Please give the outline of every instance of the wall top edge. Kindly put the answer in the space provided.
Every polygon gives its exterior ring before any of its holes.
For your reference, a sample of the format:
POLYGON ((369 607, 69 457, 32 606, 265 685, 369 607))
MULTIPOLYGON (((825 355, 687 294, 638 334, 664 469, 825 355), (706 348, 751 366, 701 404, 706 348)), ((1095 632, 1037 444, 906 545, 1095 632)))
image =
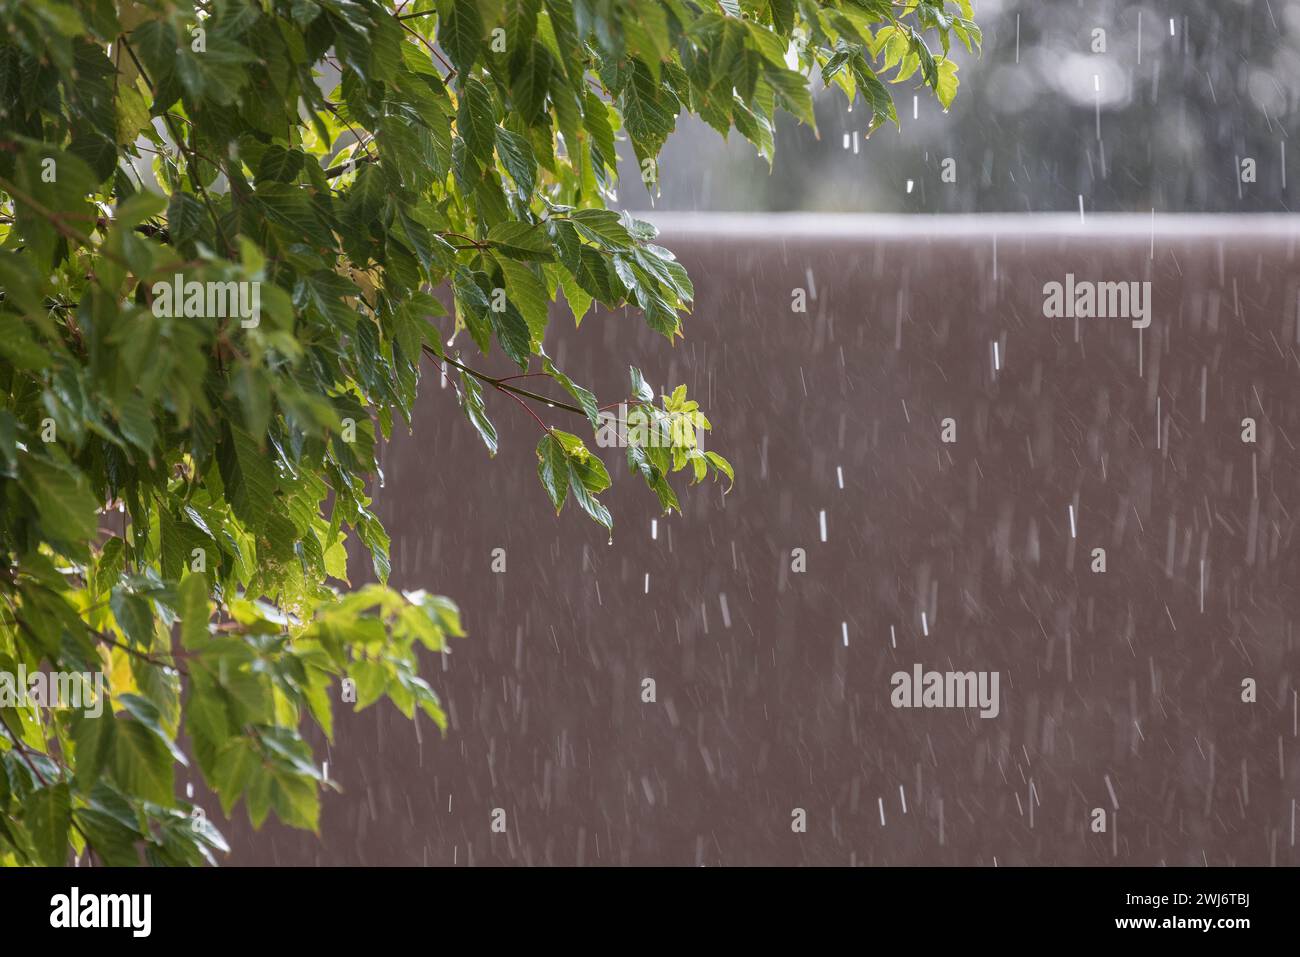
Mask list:
POLYGON ((1279 237, 1300 238, 1300 214, 1192 214, 1108 213, 1086 214, 1082 222, 1077 214, 1047 213, 1009 214, 864 214, 835 213, 720 213, 666 212, 650 211, 629 211, 636 218, 649 221, 665 233, 683 237, 699 236, 746 237, 753 239, 820 239, 899 237, 947 238, 951 237, 1045 235, 1086 239, 1162 237, 1209 239, 1279 237))

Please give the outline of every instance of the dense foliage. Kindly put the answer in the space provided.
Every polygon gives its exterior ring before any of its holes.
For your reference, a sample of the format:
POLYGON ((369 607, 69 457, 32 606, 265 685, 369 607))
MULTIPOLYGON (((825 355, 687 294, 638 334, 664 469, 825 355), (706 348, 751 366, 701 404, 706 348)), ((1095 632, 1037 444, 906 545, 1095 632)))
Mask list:
MULTIPOLYGON (((331 735, 335 699, 361 709, 382 698, 446 725, 436 694, 418 675, 418 649, 438 652, 462 629, 451 601, 387 588, 388 537, 368 504, 380 438, 408 425, 424 359, 456 376, 461 407, 492 453, 498 442, 487 404, 492 396, 524 407, 539 423, 538 478, 557 512, 569 501, 608 529, 606 465, 576 434, 547 425, 538 412, 599 426, 597 398, 554 366, 543 346, 559 294, 578 324, 593 306, 629 306, 671 342, 694 295, 689 277, 647 224, 613 211, 617 141, 630 140, 643 181, 653 190, 656 155, 684 109, 725 133, 733 127, 770 158, 773 113, 779 106, 812 123, 810 71, 867 100, 872 127, 897 117, 879 73, 926 83, 946 105, 957 87, 948 39, 979 43, 968 3, 780 0, 405 0, 0 0, 0 673, 106 673, 106 708, 0 698, 0 862, 62 864, 73 854, 109 864, 204 862, 226 846, 203 812, 178 795, 177 766, 191 764, 228 814, 241 797, 255 826, 272 812, 290 824, 315 830, 326 778, 301 732, 309 720, 331 735), (377 583, 350 591, 346 536, 365 546, 377 583), (483 373, 465 353, 498 351, 520 371, 510 376, 483 373)), ((682 386, 657 400, 635 368, 624 402, 672 437, 668 444, 630 439, 625 460, 667 510, 677 507, 674 472, 697 481, 732 468, 694 440, 710 424, 682 386)))

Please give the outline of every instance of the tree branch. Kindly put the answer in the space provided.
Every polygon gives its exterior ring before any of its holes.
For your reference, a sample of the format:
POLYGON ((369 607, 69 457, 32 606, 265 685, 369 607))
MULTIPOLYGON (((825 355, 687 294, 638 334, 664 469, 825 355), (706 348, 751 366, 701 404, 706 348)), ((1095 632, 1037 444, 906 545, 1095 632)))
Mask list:
POLYGON ((361 163, 377 161, 378 157, 369 153, 361 157, 349 159, 348 161, 325 170, 323 175, 327 179, 332 179, 354 170, 359 167, 361 163))
POLYGON ((10 194, 15 200, 29 207, 40 216, 50 222, 55 229, 66 238, 75 240, 95 253, 104 255, 121 265, 129 275, 134 275, 131 264, 123 257, 104 247, 95 245, 88 235, 66 224, 63 220, 63 214, 48 208, 20 189, 8 179, 0 176, 0 189, 10 194))
MULTIPOLYGON (((222 228, 221 221, 206 189, 196 173, 195 151, 187 147, 183 138, 174 123, 170 113, 164 113, 162 117, 179 151, 186 156, 186 169, 192 186, 202 199, 213 221, 215 231, 225 248, 227 259, 232 257, 232 247, 222 228)), ((157 92, 144 67, 137 57, 125 35, 119 39, 156 100, 157 92)), ((214 162, 213 166, 220 170, 220 166, 214 162)))
MULTIPOLYGON (((3 728, 12 745, 44 788, 48 788, 51 784, 40 772, 30 758, 29 753, 40 754, 53 762, 53 758, 47 753, 27 748, 14 734, 2 720, 0 720, 0 728, 3 728)), ((93 861, 94 847, 88 835, 77 822, 74 817, 70 817, 70 823, 82 838, 85 846, 93 861)), ((66 765, 62 770, 67 771, 66 765)))
POLYGON ((550 435, 551 429, 521 398, 512 392, 505 389, 498 383, 496 386, 497 389, 512 399, 532 417, 545 434, 550 435))
MULTIPOLYGON (((105 644, 119 649, 155 667, 171 668, 188 677, 188 673, 179 663, 162 661, 145 652, 126 644, 117 641, 109 636, 88 627, 87 630, 101 642, 105 644)), ((174 658, 180 656, 176 653, 171 651, 169 655, 174 658)))
POLYGON ((453 366, 500 391, 543 403, 549 406, 571 412, 585 417, 586 412, 580 407, 511 385, 506 378, 494 378, 465 365, 449 357, 440 357, 427 346, 423 346, 424 353, 436 361, 445 361, 453 366))

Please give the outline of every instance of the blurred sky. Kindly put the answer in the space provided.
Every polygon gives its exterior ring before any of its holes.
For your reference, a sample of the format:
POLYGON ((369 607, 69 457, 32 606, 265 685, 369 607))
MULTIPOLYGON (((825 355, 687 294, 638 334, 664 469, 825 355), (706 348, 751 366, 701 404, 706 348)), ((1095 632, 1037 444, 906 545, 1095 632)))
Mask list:
POLYGON ((867 140, 861 136, 868 114, 862 103, 851 113, 838 88, 818 93, 816 107, 820 137, 781 114, 772 170, 735 131, 727 142, 701 122, 682 116, 661 157, 659 195, 648 197, 627 148, 621 170, 621 204, 631 209, 759 211, 917 212, 1078 211, 1080 195, 1086 211, 1289 212, 1300 184, 1300 144, 1291 143, 1300 88, 1300 0, 1185 0, 1133 3, 1116 0, 975 0, 976 17, 984 32, 983 57, 970 56, 953 40, 961 82, 956 101, 946 115, 932 96, 908 83, 892 86, 902 128, 882 127, 867 140), (957 183, 941 182, 941 165, 946 156, 956 160, 957 183), (1254 159, 1256 182, 1241 182, 1241 161, 1254 159), (1106 53, 1092 53, 1095 28, 1105 29, 1106 53))

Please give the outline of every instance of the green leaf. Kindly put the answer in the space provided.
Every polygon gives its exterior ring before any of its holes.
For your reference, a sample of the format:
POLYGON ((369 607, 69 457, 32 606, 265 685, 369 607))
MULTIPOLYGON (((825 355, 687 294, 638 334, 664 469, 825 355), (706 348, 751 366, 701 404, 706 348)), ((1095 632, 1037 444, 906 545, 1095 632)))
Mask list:
POLYGON ((649 402, 653 401, 654 393, 651 387, 646 383, 640 370, 635 367, 630 367, 631 393, 633 397, 644 402, 649 402))
POLYGON ((622 113, 638 159, 657 156, 669 134, 673 131, 680 105, 675 96, 657 83, 648 69, 639 61, 633 61, 630 79, 622 91, 622 113))
POLYGON ((144 838, 135 826, 130 826, 118 817, 92 806, 77 809, 74 814, 74 820, 83 832, 94 851, 95 857, 108 867, 132 867, 139 865, 139 854, 136 844, 144 838))
POLYGON ((86 542, 95 534, 97 503, 82 473, 78 470, 28 453, 20 457, 19 484, 36 507, 35 517, 48 541, 75 556, 86 554, 86 542))
POLYGON ((68 783, 57 783, 34 791, 26 800, 23 820, 40 862, 46 866, 55 867, 66 866, 69 856, 68 833, 71 822, 71 796, 68 783))
POLYGON ((527 139, 502 127, 496 127, 496 141, 497 155, 515 183, 521 197, 531 197, 536 184, 536 163, 532 148, 527 139))
POLYGON ((314 832, 319 831, 319 794, 315 782, 303 776, 276 770, 265 776, 270 779, 271 802, 278 816, 287 824, 314 832))
POLYGON ((863 57, 859 54, 853 58, 852 67, 859 91, 865 98, 872 111, 872 119, 868 132, 872 131, 890 119, 898 126, 898 119, 892 99, 887 89, 863 57))
POLYGON ((910 39, 911 53, 918 59, 924 81, 928 85, 937 90, 939 82, 939 73, 936 62, 925 41, 919 34, 913 33, 910 39))
POLYGON ((594 161, 602 164, 612 172, 616 172, 617 156, 614 136, 609 117, 609 107, 589 89, 584 91, 583 120, 584 127, 590 135, 594 161))
POLYGON ((153 703, 138 695, 126 693, 116 695, 116 700, 137 723, 152 733, 160 740, 176 762, 184 765, 188 764, 186 757, 175 744, 163 725, 163 719, 158 709, 153 703))
POLYGON ((511 96, 515 110, 525 124, 532 125, 539 119, 544 104, 553 67, 550 55, 542 44, 534 42, 524 47, 522 54, 516 57, 512 65, 510 83, 511 96))
MULTIPOLYGON (((300 151, 287 149, 274 143, 263 154, 258 164, 256 178, 260 181, 268 180, 288 183, 292 182, 304 165, 304 154, 300 151)), ((182 196, 187 194, 177 193, 182 196)))
POLYGON ((570 459, 568 463, 569 488, 575 500, 583 510, 593 519, 608 530, 612 531, 612 518, 607 508, 590 492, 584 479, 584 474, 590 476, 591 470, 580 471, 574 461, 570 459))
POLYGON ((595 454, 589 454, 584 457, 570 457, 570 467, 578 476, 585 490, 593 496, 602 492, 610 486, 610 478, 602 461, 595 454))
POLYGON ((133 645, 148 648, 152 643, 154 620, 153 610, 148 600, 123 586, 117 586, 112 590, 110 604, 118 625, 133 645))
POLYGON ((516 221, 506 221, 493 226, 488 233, 488 239, 498 251, 514 259, 546 261, 552 257, 551 245, 544 229, 532 224, 516 221))
POLYGON ((493 330, 506 355, 519 366, 521 370, 526 369, 531 350, 531 334, 529 326, 513 302, 507 300, 503 310, 490 309, 487 314, 493 330))
POLYGON ((113 778, 126 793, 134 794, 160 805, 171 807, 174 803, 174 773, 173 756, 165 741, 138 721, 120 719, 116 726, 113 778))
POLYGON ((484 27, 476 0, 451 0, 449 14, 445 20, 439 19, 438 42, 445 50, 460 74, 468 74, 480 54, 484 38, 484 27))
POLYGON ((300 241, 305 239, 310 245, 318 249, 329 249, 334 247, 333 235, 320 216, 306 191, 290 184, 273 182, 259 184, 256 194, 256 201, 260 206, 267 221, 282 229, 285 235, 300 241))
POLYGON ((261 760, 255 748, 249 739, 244 737, 234 737, 224 744, 215 759, 213 769, 209 777, 210 783, 220 798, 223 811, 228 816, 235 802, 260 772, 261 760))
POLYGON ((205 575, 191 572, 184 576, 179 586, 177 609, 181 619, 180 636, 182 646, 189 650, 200 648, 208 638, 208 625, 211 609, 208 599, 208 588, 205 575))
POLYGON ((567 458, 561 444, 549 433, 541 439, 536 450, 538 458, 538 474, 541 482, 558 515, 562 508, 568 493, 568 477, 567 458))
POLYGON ((632 237, 616 212, 604 209, 575 210, 570 217, 570 221, 580 235, 606 249, 620 251, 632 249, 633 243, 632 237))
POLYGON ((16 316, 0 316, 0 355, 21 369, 32 372, 39 372, 52 366, 53 360, 47 351, 32 338, 26 323, 16 316))
POLYGON ((498 450, 498 440, 495 428, 486 414, 483 402, 481 386, 473 376, 464 373, 461 377, 461 403, 467 417, 485 443, 491 456, 495 456, 498 450))
POLYGON ((487 298, 472 274, 462 267, 458 267, 453 280, 454 297, 458 316, 468 330, 481 351, 485 354, 489 351, 492 328, 488 315, 490 306, 487 298))
POLYGON ((938 63, 938 79, 936 87, 937 96, 944 109, 948 110, 956 95, 959 83, 957 75, 958 66, 953 60, 945 58, 938 63))
POLYGON ((792 32, 794 20, 794 0, 770 0, 770 11, 773 25, 778 34, 787 38, 792 32))
POLYGON ((252 527, 260 529, 265 525, 269 514, 275 509, 276 478, 273 466, 263 450, 259 449, 257 440, 240 426, 225 421, 222 430, 222 439, 217 448, 217 458, 224 487, 232 508, 237 516, 252 527))
POLYGON ((501 267, 506 280, 506 292, 511 302, 517 307, 528 327, 530 343, 529 351, 536 352, 541 346, 548 322, 549 308, 549 298, 544 284, 528 266, 501 255, 497 260, 501 267))
POLYGON ((565 298, 575 319, 575 325, 580 326, 582 319, 588 311, 594 299, 583 287, 575 275, 565 269, 561 271, 560 284, 564 292, 565 298))
POLYGON ((475 159, 481 167, 490 163, 495 145, 495 110, 491 93, 479 80, 469 77, 464 81, 457 118, 457 127, 469 156, 475 159))
MULTIPOLYGON (((439 275, 449 268, 455 255, 455 249, 442 238, 431 233, 428 228, 411 217, 402 203, 396 203, 396 219, 401 228, 403 236, 429 275, 439 275)), ((419 301, 429 314, 442 314, 442 305, 431 297, 425 297, 419 301)), ((412 302, 418 298, 413 295, 412 302)))
POLYGON ((75 745, 75 779, 79 789, 87 790, 94 786, 103 770, 111 764, 113 756, 115 721, 110 706, 105 702, 103 712, 97 717, 90 717, 84 712, 78 716, 74 725, 73 738, 75 745))
POLYGON ((724 457, 713 451, 706 451, 705 455, 707 459, 713 466, 726 475, 729 481, 728 492, 734 484, 734 472, 732 466, 724 457))
POLYGON ((367 232, 372 224, 378 217, 385 204, 387 197, 383 174, 374 164, 366 164, 359 169, 355 182, 347 193, 342 206, 342 220, 352 229, 363 234, 367 232))
POLYGON ((794 115, 801 121, 815 129, 816 125, 811 95, 807 81, 802 75, 785 68, 773 66, 769 64, 763 75, 775 92, 777 103, 794 115))
POLYGON ((621 304, 626 298, 627 291, 613 268, 612 261, 608 254, 603 254, 592 246, 583 246, 580 251, 580 264, 575 276, 580 286, 593 297, 604 304, 613 307, 621 304))

